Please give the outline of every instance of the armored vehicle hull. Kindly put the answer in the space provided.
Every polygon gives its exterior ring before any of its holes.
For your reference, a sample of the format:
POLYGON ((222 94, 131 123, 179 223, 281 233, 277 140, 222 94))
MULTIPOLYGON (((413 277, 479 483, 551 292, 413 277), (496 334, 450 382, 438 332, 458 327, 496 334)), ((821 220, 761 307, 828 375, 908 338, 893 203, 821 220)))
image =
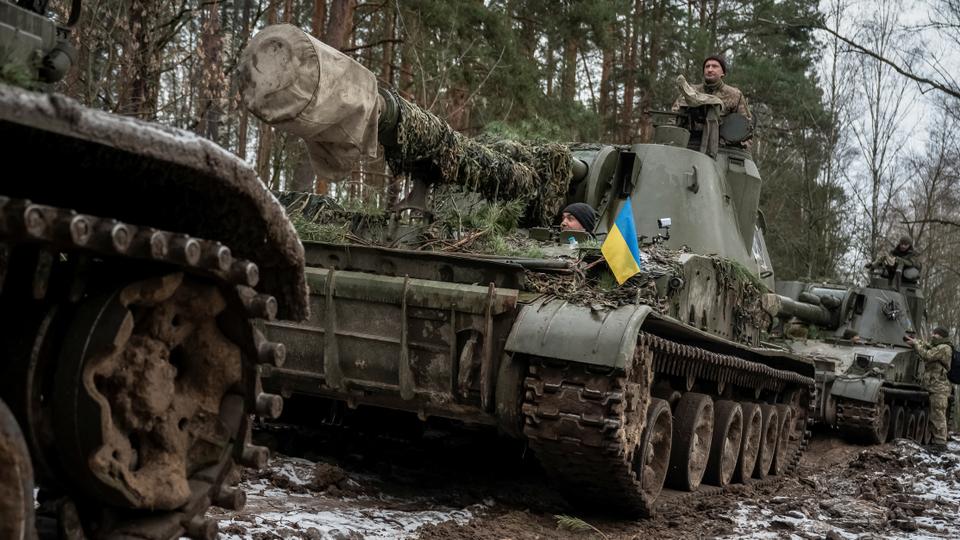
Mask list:
MULTIPOLYGON (((598 311, 549 295, 530 291, 526 275, 538 261, 520 264, 465 256, 307 242, 306 247, 312 318, 305 323, 267 322, 267 337, 287 344, 287 363, 264 374, 265 389, 285 395, 302 394, 335 400, 351 407, 381 407, 493 426, 512 436, 526 439, 547 470, 573 500, 631 514, 650 515, 666 479, 668 501, 678 492, 701 491, 788 472, 801 454, 813 391, 813 366, 792 355, 737 343, 675 318, 696 300, 683 298, 681 290, 661 298, 676 305, 663 311, 645 303, 598 311)), ((703 288, 696 296, 713 301, 731 293, 714 286, 725 277, 710 257, 682 255, 676 273, 659 278, 663 283, 678 277, 703 288)), ((733 305, 711 305, 707 313, 719 320, 732 320, 733 305)))
MULTIPOLYGON (((358 214, 338 243, 304 243, 313 317, 303 323, 271 322, 264 325, 268 338, 288 345, 287 365, 265 372, 264 387, 282 395, 309 394, 347 405, 388 408, 488 425, 526 441, 562 491, 577 503, 632 515, 651 515, 658 503, 719 490, 733 483, 780 477, 792 469, 804 446, 814 390, 813 363, 792 354, 760 347, 760 329, 768 320, 760 307, 761 293, 774 280, 756 215, 761 179, 749 154, 740 148, 720 148, 712 156, 677 145, 525 144, 514 141, 479 142, 462 136, 437 117, 385 89, 377 90, 375 78, 360 65, 289 25, 269 27, 253 38, 241 59, 245 104, 262 120, 304 138, 317 168, 328 175, 354 158, 374 153, 379 142, 393 174, 408 174, 415 185, 381 225, 380 235, 371 235, 358 214), (617 286, 595 248, 564 249, 566 256, 536 257, 441 252, 429 246, 455 251, 477 235, 458 229, 459 240, 426 237, 444 227, 429 219, 443 205, 437 187, 519 206, 531 238, 550 239, 549 225, 568 201, 585 202, 598 210, 597 227, 579 235, 589 245, 589 231, 602 238, 613 229, 616 217, 630 207, 636 230, 618 229, 619 235, 638 243, 639 272, 617 286), (420 214, 426 226, 403 213, 408 209, 420 214)), ((282 195, 292 215, 325 223, 344 217, 321 196, 282 195)))
POLYGON ((780 294, 771 296, 767 301, 773 314, 779 315, 783 324, 780 335, 791 351, 815 359, 818 396, 816 411, 817 422, 836 429, 842 434, 856 440, 873 444, 904 437, 927 444, 930 434, 928 429, 929 405, 928 394, 922 383, 924 365, 915 351, 903 342, 903 336, 916 330, 915 323, 923 320, 923 298, 915 283, 898 283, 882 277, 875 277, 869 287, 851 287, 825 283, 779 282, 777 288, 780 294))
POLYGON ((55 533, 71 538, 213 538, 217 522, 203 517, 210 503, 238 508, 245 496, 227 483, 233 464, 263 465, 267 449, 247 444, 250 419, 255 413, 276 416, 283 400, 261 390, 259 370, 261 363, 282 364, 284 347, 266 340, 251 324, 256 319, 303 319, 307 313, 302 247, 282 208, 243 162, 215 145, 192 134, 88 109, 65 97, 0 85, 0 136, 7 156, 0 194, 0 348, 0 478, 0 537, 34 537, 34 484, 39 488, 38 522, 42 536, 55 533))

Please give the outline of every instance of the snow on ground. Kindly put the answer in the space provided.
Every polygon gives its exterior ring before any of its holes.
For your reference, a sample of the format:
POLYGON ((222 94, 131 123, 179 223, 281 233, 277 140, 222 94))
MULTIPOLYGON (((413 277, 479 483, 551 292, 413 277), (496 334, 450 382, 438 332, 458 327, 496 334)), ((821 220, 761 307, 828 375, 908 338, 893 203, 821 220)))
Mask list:
POLYGON ((374 483, 375 479, 354 474, 349 476, 336 466, 278 455, 274 457, 268 467, 240 484, 247 494, 247 505, 239 512, 211 510, 211 515, 219 520, 221 538, 231 540, 258 540, 299 538, 312 540, 327 539, 367 539, 371 540, 407 538, 425 524, 447 522, 466 523, 481 513, 490 504, 477 504, 462 508, 450 508, 423 497, 396 498, 379 493, 368 495, 361 484, 374 483))
POLYGON ((826 468, 808 478, 807 482, 815 485, 816 496, 805 499, 792 496, 777 496, 766 501, 755 499, 740 502, 725 516, 735 524, 734 530, 719 538, 774 539, 784 538, 799 539, 809 538, 850 539, 860 538, 922 540, 937 538, 960 538, 960 442, 950 441, 947 453, 933 454, 907 440, 898 440, 886 450, 866 449, 847 466, 826 468))

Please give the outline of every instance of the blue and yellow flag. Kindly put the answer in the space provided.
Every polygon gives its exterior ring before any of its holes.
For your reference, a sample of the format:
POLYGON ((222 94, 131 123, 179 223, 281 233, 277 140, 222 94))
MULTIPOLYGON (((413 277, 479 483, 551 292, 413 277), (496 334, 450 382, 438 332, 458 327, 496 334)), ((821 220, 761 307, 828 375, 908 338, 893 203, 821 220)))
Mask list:
POLYGON ((619 284, 623 283, 632 276, 641 271, 641 258, 639 250, 636 228, 634 222, 631 200, 629 196, 616 218, 601 247, 602 253, 619 284))

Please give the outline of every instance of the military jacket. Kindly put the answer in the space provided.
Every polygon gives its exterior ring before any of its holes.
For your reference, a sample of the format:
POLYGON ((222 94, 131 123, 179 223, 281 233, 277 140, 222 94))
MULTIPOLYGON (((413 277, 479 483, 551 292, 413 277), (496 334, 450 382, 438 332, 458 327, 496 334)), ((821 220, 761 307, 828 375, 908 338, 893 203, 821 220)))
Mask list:
MULTIPOLYGON (((744 115, 749 120, 753 120, 747 105, 746 99, 738 88, 726 84, 721 81, 718 87, 712 91, 706 89, 704 83, 693 85, 694 90, 698 92, 714 95, 718 97, 723 101, 723 105, 721 109, 721 117, 736 112, 744 115)), ((674 102, 672 110, 677 111, 684 103, 682 96, 674 102)))
POLYGON ((925 386, 929 389, 945 387, 949 390, 949 384, 945 378, 951 362, 952 349, 948 342, 943 342, 931 344, 918 340, 914 344, 914 348, 924 362, 925 366, 923 381, 925 386))

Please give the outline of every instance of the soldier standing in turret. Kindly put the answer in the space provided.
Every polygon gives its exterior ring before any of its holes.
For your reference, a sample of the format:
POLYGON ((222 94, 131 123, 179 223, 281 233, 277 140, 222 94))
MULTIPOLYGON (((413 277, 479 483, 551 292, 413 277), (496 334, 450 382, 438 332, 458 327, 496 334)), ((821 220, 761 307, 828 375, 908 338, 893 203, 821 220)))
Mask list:
POLYGON ((907 343, 913 346, 925 364, 923 383, 929 393, 930 409, 930 427, 932 434, 931 450, 942 451, 946 449, 947 432, 946 411, 951 388, 946 375, 951 363, 952 347, 950 343, 948 330, 942 327, 938 327, 933 330, 933 337, 929 343, 907 336, 907 343))
MULTIPOLYGON (((749 120, 753 119, 747 106, 747 102, 741 91, 737 88, 724 83, 723 79, 727 73, 727 67, 725 59, 719 55, 711 55, 703 61, 703 71, 704 83, 692 86, 696 91, 717 96, 724 102, 720 113, 721 117, 735 112, 743 115, 749 120)), ((672 111, 678 111, 685 103, 683 96, 677 98, 672 107, 672 111)))
POLYGON ((876 257, 874 261, 866 265, 866 268, 874 270, 886 268, 891 275, 898 263, 902 263, 902 269, 913 267, 920 271, 920 264, 914 260, 915 253, 912 243, 912 239, 908 236, 904 235, 900 239, 898 244, 887 254, 883 254, 876 257))

